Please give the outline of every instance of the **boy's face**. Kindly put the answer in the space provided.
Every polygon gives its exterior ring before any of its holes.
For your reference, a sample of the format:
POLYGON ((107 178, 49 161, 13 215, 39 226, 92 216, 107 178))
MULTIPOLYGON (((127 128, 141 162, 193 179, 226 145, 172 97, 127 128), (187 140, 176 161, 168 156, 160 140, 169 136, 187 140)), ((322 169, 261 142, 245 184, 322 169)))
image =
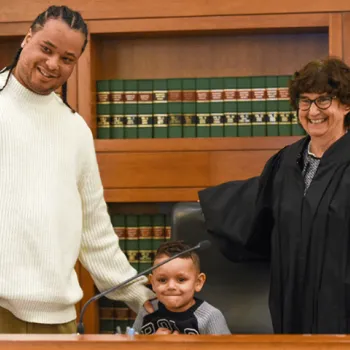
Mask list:
MULTIPOLYGON (((177 258, 155 269, 150 277, 153 289, 159 301, 163 303, 169 311, 176 312, 181 312, 185 311, 192 306, 195 302, 193 297, 195 292, 199 292, 203 287, 205 280, 205 274, 199 272, 191 258, 177 258)), ((157 264, 167 259, 167 256, 161 256, 155 260, 154 264, 157 264)))

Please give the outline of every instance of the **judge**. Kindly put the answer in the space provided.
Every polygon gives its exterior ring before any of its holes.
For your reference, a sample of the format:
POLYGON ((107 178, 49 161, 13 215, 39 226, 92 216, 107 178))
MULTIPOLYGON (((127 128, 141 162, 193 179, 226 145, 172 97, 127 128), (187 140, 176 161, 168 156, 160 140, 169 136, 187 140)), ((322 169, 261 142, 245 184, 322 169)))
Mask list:
POLYGON ((275 333, 349 333, 350 328, 350 135, 348 131, 350 123, 350 68, 339 59, 330 58, 311 62, 294 74, 289 86, 290 102, 298 112, 299 121, 307 133, 306 137, 282 149, 269 160, 260 176, 244 181, 234 181, 200 191, 199 196, 208 231, 219 241, 223 254, 234 261, 261 258, 270 259, 271 273, 269 305, 275 333))

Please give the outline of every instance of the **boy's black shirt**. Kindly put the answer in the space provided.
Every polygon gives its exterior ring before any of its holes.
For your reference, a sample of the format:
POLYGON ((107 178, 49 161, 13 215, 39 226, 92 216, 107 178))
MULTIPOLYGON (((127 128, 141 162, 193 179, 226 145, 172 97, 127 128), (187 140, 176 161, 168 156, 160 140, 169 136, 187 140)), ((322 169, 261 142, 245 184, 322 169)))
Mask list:
POLYGON ((158 310, 150 314, 148 314, 144 317, 142 326, 140 334, 152 334, 156 332, 159 328, 166 328, 172 331, 178 330, 177 331, 182 334, 200 334, 199 332, 198 321, 194 313, 203 302, 202 300, 195 298, 195 304, 187 310, 183 312, 174 312, 170 311, 158 300, 158 310))

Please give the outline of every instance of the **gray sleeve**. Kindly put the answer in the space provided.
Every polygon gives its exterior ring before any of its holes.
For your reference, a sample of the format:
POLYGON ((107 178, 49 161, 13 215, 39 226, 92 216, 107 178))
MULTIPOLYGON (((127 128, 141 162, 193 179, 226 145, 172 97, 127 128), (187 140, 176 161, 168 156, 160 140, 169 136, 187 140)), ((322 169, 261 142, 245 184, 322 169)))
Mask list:
POLYGON ((133 325, 133 327, 135 331, 136 332, 140 333, 140 332, 143 322, 144 317, 147 315, 147 312, 143 306, 139 311, 133 325))
POLYGON ((208 302, 204 302, 194 313, 198 321, 198 325, 200 334, 231 334, 224 316, 221 311, 212 306, 208 302))
MULTIPOLYGON (((140 333, 143 323, 144 318, 148 313, 144 307, 142 307, 138 313, 133 325, 134 331, 140 333)), ((155 312, 156 311, 158 310, 158 300, 156 299, 150 300, 155 312)))

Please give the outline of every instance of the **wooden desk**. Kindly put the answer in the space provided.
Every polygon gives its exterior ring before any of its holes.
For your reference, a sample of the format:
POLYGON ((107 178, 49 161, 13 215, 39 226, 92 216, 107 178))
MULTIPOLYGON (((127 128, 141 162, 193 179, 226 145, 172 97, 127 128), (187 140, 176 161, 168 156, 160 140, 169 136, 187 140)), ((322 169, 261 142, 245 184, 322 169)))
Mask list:
POLYGON ((243 335, 221 336, 192 336, 188 335, 168 336, 163 335, 153 336, 135 336, 133 340, 123 335, 114 336, 112 335, 86 335, 82 336, 78 335, 0 335, 0 349, 13 350, 103 350, 153 350, 158 349, 165 350, 172 350, 176 349, 187 350, 203 350, 210 349, 221 350, 235 349, 233 350, 250 349, 256 349, 260 350, 271 349, 277 349, 279 350, 290 349, 350 349, 350 336, 344 335, 338 335, 334 336, 324 335, 311 336, 307 335, 243 335))

